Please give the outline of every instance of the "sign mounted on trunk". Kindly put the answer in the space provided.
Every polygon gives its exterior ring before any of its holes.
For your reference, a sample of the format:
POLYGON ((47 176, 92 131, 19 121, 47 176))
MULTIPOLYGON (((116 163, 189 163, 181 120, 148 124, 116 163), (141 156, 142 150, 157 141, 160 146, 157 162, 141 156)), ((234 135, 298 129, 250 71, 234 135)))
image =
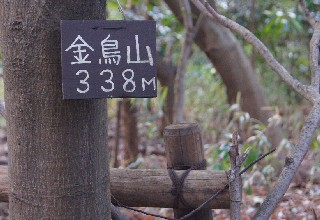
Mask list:
POLYGON ((156 97, 157 93, 156 64, 157 62, 156 55, 156 25, 154 21, 112 21, 78 20, 61 20, 61 53, 63 96, 64 99, 116 98, 147 98, 156 97))

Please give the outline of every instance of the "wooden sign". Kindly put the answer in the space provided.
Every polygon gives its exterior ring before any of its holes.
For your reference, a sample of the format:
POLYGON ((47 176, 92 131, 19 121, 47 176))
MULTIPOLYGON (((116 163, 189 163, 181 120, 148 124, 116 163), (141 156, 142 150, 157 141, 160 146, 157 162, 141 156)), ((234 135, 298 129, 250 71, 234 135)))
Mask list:
POLYGON ((78 20, 61 20, 61 53, 62 73, 63 95, 64 99, 114 98, 121 98, 156 97, 157 93, 156 64, 156 25, 154 21, 112 21, 78 20))

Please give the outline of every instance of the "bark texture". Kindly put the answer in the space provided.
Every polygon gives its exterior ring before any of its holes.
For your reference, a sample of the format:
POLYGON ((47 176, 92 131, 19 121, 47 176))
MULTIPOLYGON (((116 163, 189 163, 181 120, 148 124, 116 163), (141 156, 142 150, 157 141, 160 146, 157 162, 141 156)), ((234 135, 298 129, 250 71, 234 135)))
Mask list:
POLYGON ((37 219, 110 219, 110 204, 108 158, 106 135, 106 104, 104 100, 62 100, 60 52, 60 19, 105 19, 105 0, 80 1, 66 0, 46 0, 36 1, 0 0, 1 26, 1 35, 4 64, 5 97, 7 112, 9 155, 10 199, 10 218, 14 220, 37 219))
POLYGON ((238 134, 236 131, 233 135, 233 144, 230 148, 229 152, 230 162, 230 167, 228 175, 229 184, 230 198, 230 216, 231 220, 240 220, 241 218, 241 212, 242 192, 242 179, 240 173, 240 168, 242 164, 241 158, 241 154, 239 152, 239 148, 237 138, 238 138, 238 134))

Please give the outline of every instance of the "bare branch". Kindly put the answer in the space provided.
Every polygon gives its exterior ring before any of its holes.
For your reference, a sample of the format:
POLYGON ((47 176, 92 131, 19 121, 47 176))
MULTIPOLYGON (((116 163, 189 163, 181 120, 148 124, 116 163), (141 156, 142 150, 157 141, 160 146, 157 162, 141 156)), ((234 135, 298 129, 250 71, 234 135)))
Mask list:
POLYGON ((281 173, 275 186, 263 203, 256 214, 254 219, 268 219, 271 215, 277 205, 281 200, 288 188, 296 172, 305 156, 308 151, 310 145, 315 131, 317 129, 320 122, 320 103, 316 103, 318 104, 314 105, 302 129, 300 136, 299 141, 294 150, 292 156, 286 158, 285 166, 281 173))
POLYGON ((191 53, 194 36, 192 15, 189 0, 180 0, 181 8, 182 6, 183 21, 185 29, 185 36, 181 51, 180 58, 177 69, 176 82, 176 87, 177 85, 176 92, 177 90, 176 95, 177 96, 176 101, 176 122, 179 123, 183 122, 183 113, 185 98, 184 99, 185 93, 185 75, 187 63, 191 53))
POLYGON ((273 149, 272 149, 268 152, 260 156, 255 160, 252 162, 246 167, 242 170, 241 169, 240 175, 242 175, 244 173, 254 165, 264 158, 272 153, 277 149, 275 148, 273 149))
POLYGON ((180 0, 181 8, 182 6, 182 11, 184 27, 190 30, 193 28, 193 21, 191 15, 192 15, 191 11, 191 7, 189 1, 190 0, 180 0))
MULTIPOLYGON (((142 214, 155 217, 168 220, 175 220, 175 219, 164 217, 166 216, 156 215, 158 214, 153 214, 137 209, 127 206, 121 203, 112 195, 111 194, 112 199, 112 203, 116 204, 112 206, 111 207, 112 215, 117 215, 119 214, 119 210, 117 210, 115 205, 119 206, 120 207, 140 213, 142 213, 142 214)), ((121 218, 115 220, 127 220, 127 219, 122 217, 124 217, 122 214, 118 216, 121 218)))
POLYGON ((199 17, 198 18, 194 27, 193 32, 194 36, 192 37, 195 37, 199 30, 202 24, 202 22, 205 16, 203 13, 200 13, 199 17))
POLYGON ((218 14, 209 4, 206 0, 203 5, 199 0, 191 0, 198 9, 209 17, 215 20, 222 25, 236 32, 243 37, 246 41, 250 43, 266 61, 271 68, 289 85, 296 91, 309 100, 314 103, 320 98, 319 93, 312 86, 308 86, 303 84, 296 79, 292 77, 290 73, 275 59, 271 53, 267 48, 254 34, 244 27, 222 15, 218 14))
POLYGON ((317 22, 314 26, 314 32, 312 38, 310 42, 310 65, 312 77, 311 82, 312 86, 319 91, 320 77, 319 54, 320 33, 320 24, 318 23, 317 22))
POLYGON ((310 12, 307 7, 305 0, 299 0, 300 5, 305 16, 310 25, 314 28, 316 27, 316 23, 317 23, 313 17, 311 16, 310 12))
POLYGON ((233 138, 232 140, 233 144, 230 148, 229 152, 230 160, 230 168, 228 176, 229 176, 229 182, 230 204, 230 216, 232 220, 240 220, 241 216, 241 212, 242 190, 242 180, 240 174, 240 168, 241 164, 240 161, 241 155, 239 154, 238 137, 238 132, 234 132, 233 134, 233 138))

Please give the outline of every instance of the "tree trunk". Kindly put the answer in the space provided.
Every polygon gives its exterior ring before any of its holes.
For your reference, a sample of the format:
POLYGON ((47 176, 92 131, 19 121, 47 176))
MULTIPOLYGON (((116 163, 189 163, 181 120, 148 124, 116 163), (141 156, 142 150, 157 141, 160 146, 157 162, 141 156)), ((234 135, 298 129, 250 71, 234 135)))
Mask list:
POLYGON ((135 106, 131 104, 131 100, 129 99, 124 99, 123 101, 122 108, 123 112, 122 116, 124 131, 125 141, 124 145, 125 156, 124 154, 125 160, 125 165, 128 165, 136 160, 139 153, 138 144, 139 144, 138 137, 137 116, 136 117, 137 109, 135 106))
POLYGON ((110 219, 110 192, 107 143, 106 136, 106 100, 62 100, 60 48, 60 19, 105 19, 105 0, 80 1, 66 0, 62 1, 46 0, 36 1, 0 0, 0 14, 4 65, 5 97, 7 112, 9 155, 10 199, 10 216, 11 220, 40 219, 110 219))
POLYGON ((167 88, 167 95, 163 108, 163 114, 161 126, 160 131, 162 135, 166 126, 173 123, 174 113, 174 102, 175 102, 174 98, 175 94, 174 89, 175 79, 176 73, 176 69, 171 62, 165 61, 158 53, 157 66, 158 78, 162 87, 167 88))
MULTIPOLYGON (((233 104, 236 100, 237 94, 241 93, 241 100, 240 104, 242 109, 250 114, 252 117, 257 119, 266 124, 268 123, 268 118, 272 116, 272 112, 261 110, 261 108, 268 105, 268 103, 264 95, 255 71, 252 67, 241 45, 229 29, 224 27, 212 20, 204 16, 195 38, 195 42, 207 56, 220 75, 226 87, 228 102, 233 104)), ((279 127, 275 126, 267 131, 273 146, 277 146, 281 139, 281 131, 279 127)), ((166 3, 181 23, 183 20, 181 10, 178 1, 165 0, 166 3)), ((200 11, 194 7, 192 9, 195 18, 199 18, 200 11)))

